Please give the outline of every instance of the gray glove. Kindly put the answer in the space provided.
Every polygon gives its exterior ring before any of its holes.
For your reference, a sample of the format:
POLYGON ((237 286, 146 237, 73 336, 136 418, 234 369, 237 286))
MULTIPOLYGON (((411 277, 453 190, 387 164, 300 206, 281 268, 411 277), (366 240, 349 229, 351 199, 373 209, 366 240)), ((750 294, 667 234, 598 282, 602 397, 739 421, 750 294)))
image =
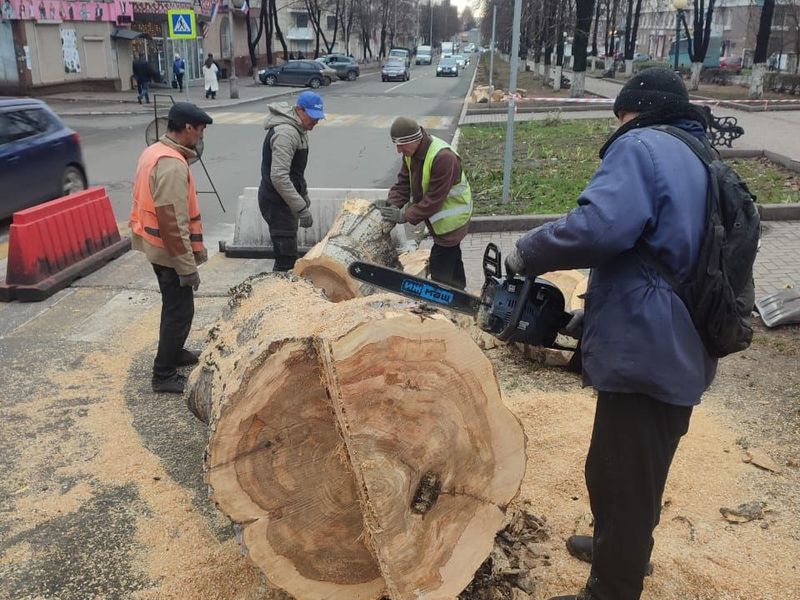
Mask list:
POLYGON ((196 271, 188 275, 179 275, 179 283, 180 287, 192 287, 194 291, 198 290, 201 282, 199 272, 196 271))
POLYGON ((406 222, 406 218, 403 209, 389 205, 391 206, 380 207, 379 209, 382 215, 383 219, 392 222, 399 224, 406 222))
POLYGON ((571 312, 571 319, 563 328, 563 329, 559 332, 576 339, 581 339, 583 329, 584 311, 583 309, 578 309, 571 312))
POLYGON ((381 209, 389 206, 389 203, 387 199, 380 199, 375 201, 374 200, 373 204, 377 209, 381 210, 381 209))
POLYGON ((511 276, 525 273, 525 266, 523 257, 519 250, 515 246, 513 250, 506 256, 505 263, 506 272, 511 276))
POLYGON ((310 228, 313 224, 313 218, 311 213, 307 207, 298 213, 299 226, 303 228, 310 228))
POLYGON ((305 202, 305 206, 306 208, 310 208, 311 201, 307 195, 306 194, 303 198, 305 202))

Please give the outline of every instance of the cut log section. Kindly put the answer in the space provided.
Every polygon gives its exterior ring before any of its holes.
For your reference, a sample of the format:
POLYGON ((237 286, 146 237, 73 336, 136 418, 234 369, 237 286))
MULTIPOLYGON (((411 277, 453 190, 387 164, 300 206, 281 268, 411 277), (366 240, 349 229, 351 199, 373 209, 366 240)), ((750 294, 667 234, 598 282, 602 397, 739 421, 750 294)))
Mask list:
POLYGON ((347 269, 352 262, 359 260, 399 269, 401 265, 398 259, 398 254, 391 237, 391 232, 395 225, 382 219, 381 214, 371 201, 354 199, 345 201, 327 235, 304 256, 297 261, 294 268, 294 273, 311 281, 318 287, 324 290, 327 296, 334 302, 365 296, 374 292, 374 287, 366 283, 357 281, 349 276, 347 269))
POLYGON ((210 425, 205 467, 211 496, 220 509, 244 530, 240 540, 249 559, 263 571, 269 581, 300 600, 376 600, 386 594, 393 600, 440 600, 456 598, 492 549, 495 533, 503 527, 504 510, 517 493, 525 470, 525 436, 519 421, 503 405, 492 365, 465 332, 434 311, 412 312, 413 304, 389 295, 376 295, 334 305, 307 281, 269 273, 246 281, 234 295, 228 313, 211 329, 209 343, 189 381, 188 401, 193 411, 210 425))

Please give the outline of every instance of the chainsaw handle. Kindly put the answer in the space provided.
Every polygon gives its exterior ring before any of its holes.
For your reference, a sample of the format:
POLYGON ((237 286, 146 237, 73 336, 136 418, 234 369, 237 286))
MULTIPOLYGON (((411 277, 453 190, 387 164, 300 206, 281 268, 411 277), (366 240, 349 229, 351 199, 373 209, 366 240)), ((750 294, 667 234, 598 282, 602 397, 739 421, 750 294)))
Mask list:
POLYGON ((503 342, 508 341, 517 329, 523 313, 527 305, 527 300, 536 278, 527 277, 524 281, 522 289, 513 312, 506 326, 496 337, 503 342))

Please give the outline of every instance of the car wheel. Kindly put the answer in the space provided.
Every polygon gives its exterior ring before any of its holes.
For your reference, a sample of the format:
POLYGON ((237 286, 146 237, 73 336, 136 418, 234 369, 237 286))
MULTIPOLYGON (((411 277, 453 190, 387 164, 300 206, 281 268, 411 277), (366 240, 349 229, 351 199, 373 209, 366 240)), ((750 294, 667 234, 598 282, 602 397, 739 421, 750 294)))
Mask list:
POLYGON ((80 191, 85 190, 87 186, 85 178, 80 169, 74 166, 68 166, 64 171, 62 176, 61 195, 65 196, 80 191))
POLYGON ((310 80, 308 85, 313 89, 317 89, 321 86, 321 82, 319 78, 315 77, 310 80))
POLYGON ((273 75, 269 75, 264 78, 264 83, 267 85, 272 86, 276 85, 277 81, 277 77, 273 75))
POLYGON ((356 80, 357 76, 356 72, 354 71, 349 71, 347 74, 347 79, 348 81, 352 81, 356 80))
POLYGON ((386 82, 387 81, 386 77, 383 77, 382 75, 382 82, 386 82))

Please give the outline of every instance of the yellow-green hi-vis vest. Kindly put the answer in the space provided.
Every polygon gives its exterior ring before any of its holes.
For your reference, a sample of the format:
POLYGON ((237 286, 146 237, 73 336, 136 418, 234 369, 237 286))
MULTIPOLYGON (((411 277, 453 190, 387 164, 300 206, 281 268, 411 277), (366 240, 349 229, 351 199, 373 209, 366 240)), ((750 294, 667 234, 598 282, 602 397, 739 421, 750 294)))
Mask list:
MULTIPOLYGON (((439 211, 428 219, 435 234, 442 235, 454 231, 467 223, 471 216, 473 207, 470 187, 462 166, 461 182, 451 188, 445 201, 439 211)), ((422 186, 423 195, 428 193, 431 175, 432 164, 438 152, 444 149, 448 149, 456 153, 444 140, 431 135, 432 141, 428 149, 423 163, 422 186)), ((411 180, 411 157, 405 157, 406 164, 411 180)))

